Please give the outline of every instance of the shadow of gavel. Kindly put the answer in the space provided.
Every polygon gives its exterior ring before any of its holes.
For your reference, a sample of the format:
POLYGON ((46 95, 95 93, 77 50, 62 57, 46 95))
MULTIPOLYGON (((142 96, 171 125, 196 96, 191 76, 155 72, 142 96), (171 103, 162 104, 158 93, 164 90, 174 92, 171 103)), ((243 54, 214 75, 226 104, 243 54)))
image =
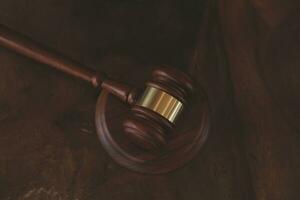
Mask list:
POLYGON ((130 113, 123 122, 123 130, 127 137, 136 145, 140 148, 152 152, 159 152, 164 149, 168 142, 170 133, 172 132, 177 119, 185 108, 194 92, 194 84, 191 78, 185 73, 174 68, 165 66, 159 67, 152 72, 151 79, 145 83, 145 90, 141 92, 138 88, 133 88, 119 81, 110 79, 105 73, 93 71, 80 64, 57 53, 44 47, 28 38, 19 34, 4 26, 0 26, 0 45, 29 58, 87 82, 98 89, 103 89, 112 95, 116 97, 126 104, 130 106, 130 113))

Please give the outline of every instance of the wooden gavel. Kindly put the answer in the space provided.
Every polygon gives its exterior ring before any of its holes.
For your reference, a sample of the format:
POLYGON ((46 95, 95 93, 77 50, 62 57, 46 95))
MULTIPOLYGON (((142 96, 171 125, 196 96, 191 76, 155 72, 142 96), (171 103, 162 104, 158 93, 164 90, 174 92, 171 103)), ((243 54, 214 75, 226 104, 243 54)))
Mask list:
POLYGON ((142 93, 136 88, 132 88, 118 81, 113 80, 103 73, 96 72, 58 54, 34 42, 28 38, 17 33, 4 26, 0 26, 0 45, 32 59, 66 73, 89 83, 99 89, 104 89, 131 107, 131 114, 123 121, 123 130, 133 143, 142 148, 155 153, 165 146, 168 141, 168 136, 172 130, 177 119, 187 104, 194 90, 193 81, 187 74, 171 67, 164 66, 160 67, 153 71, 151 80, 146 83, 146 88, 142 93))

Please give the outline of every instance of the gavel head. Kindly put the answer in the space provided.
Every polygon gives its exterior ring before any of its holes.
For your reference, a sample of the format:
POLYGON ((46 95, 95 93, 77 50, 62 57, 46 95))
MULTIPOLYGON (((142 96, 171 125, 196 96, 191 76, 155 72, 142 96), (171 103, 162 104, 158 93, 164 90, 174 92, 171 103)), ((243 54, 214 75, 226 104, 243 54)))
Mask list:
POLYGON ((163 148, 168 141, 172 136, 172 130, 177 119, 188 102, 190 96, 193 92, 193 84, 191 78, 186 74, 173 68, 161 67, 153 71, 151 79, 146 83, 146 87, 144 92, 132 106, 130 114, 123 124, 125 134, 137 145, 142 148, 155 152, 163 148))

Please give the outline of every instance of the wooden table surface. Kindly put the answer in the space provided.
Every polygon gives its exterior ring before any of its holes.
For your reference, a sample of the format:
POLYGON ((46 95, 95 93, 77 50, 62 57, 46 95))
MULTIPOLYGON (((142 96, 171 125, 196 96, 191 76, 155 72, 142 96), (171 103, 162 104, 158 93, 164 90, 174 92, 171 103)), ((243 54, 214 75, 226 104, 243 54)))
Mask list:
POLYGON ((134 173, 115 164, 103 150, 96 135, 94 124, 94 111, 98 92, 85 83, 66 76, 5 49, 0 47, 0 199, 7 200, 24 199, 57 200, 91 200, 95 199, 116 200, 152 199, 174 200, 248 200, 292 200, 300 199, 300 131, 300 91, 300 43, 299 6, 296 1, 258 0, 214 0, 210 1, 132 0, 42 0, 1 0, 0 5, 0 22, 92 68, 103 70, 117 78, 136 76, 157 64, 166 63, 181 67, 191 72, 202 84, 208 95, 212 109, 212 129, 206 143, 197 157, 183 168, 165 175, 153 176, 134 173))

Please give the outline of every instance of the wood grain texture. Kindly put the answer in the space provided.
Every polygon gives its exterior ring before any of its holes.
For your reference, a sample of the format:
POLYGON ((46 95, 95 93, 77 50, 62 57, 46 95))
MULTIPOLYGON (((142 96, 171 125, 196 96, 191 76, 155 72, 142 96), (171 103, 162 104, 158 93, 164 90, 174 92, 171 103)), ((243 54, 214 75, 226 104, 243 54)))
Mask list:
POLYGON ((300 153, 299 142, 299 124, 293 123, 299 120, 299 68, 294 66, 299 65, 299 35, 299 26, 296 22, 299 17, 293 13, 293 9, 299 9, 298 5, 290 1, 282 2, 280 7, 277 1, 260 1, 268 10, 251 7, 251 2, 245 1, 231 1, 230 7, 227 1, 220 1, 219 12, 221 16, 222 32, 230 66, 229 69, 232 79, 237 110, 244 126, 246 147, 252 176, 252 181, 257 199, 298 199, 299 177, 300 173, 299 169, 300 163, 299 157, 300 153), (288 10, 289 6, 294 8, 288 10))
POLYGON ((138 67, 144 70, 149 70, 149 66, 164 63, 186 67, 186 57, 194 55, 190 69, 207 92, 212 108, 212 130, 205 146, 196 158, 184 168, 170 174, 158 176, 149 176, 133 173, 116 165, 103 150, 96 136, 94 124, 94 108, 98 93, 84 83, 65 76, 4 49, 0 49, 0 199, 60 199, 64 200, 83 199, 149 199, 180 200, 207 199, 211 200, 270 199, 298 199, 299 177, 299 70, 297 66, 299 62, 299 31, 297 5, 292 0, 279 4, 274 1, 227 0, 199 1, 177 1, 163 0, 159 1, 77 0, 56 0, 32 1, 2 0, 0 8, 0 22, 33 38, 95 69, 100 69, 118 78, 138 67), (191 51, 197 37, 197 45, 195 54, 191 51))

